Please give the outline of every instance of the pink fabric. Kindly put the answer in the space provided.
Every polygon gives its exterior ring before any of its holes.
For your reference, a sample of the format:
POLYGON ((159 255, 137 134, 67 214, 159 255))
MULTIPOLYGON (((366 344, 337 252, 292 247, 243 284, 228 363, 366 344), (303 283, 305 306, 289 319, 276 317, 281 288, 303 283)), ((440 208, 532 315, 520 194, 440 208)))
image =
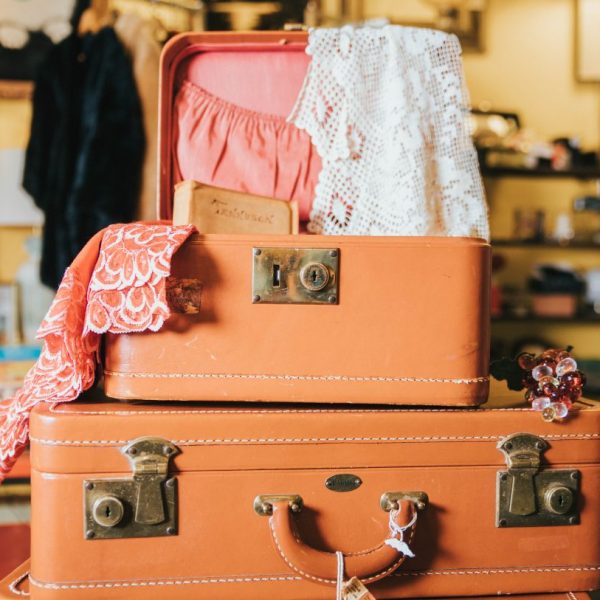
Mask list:
POLYGON ((13 398, 0 402, 0 483, 4 478, 28 443, 29 433, 29 415, 34 406, 41 402, 68 402, 74 400, 94 383, 100 334, 106 332, 118 333, 160 329, 169 315, 166 299, 166 279, 169 275, 172 256, 194 230, 193 226, 174 227, 169 225, 136 223, 125 225, 112 225, 92 238, 65 273, 52 305, 38 331, 38 337, 45 341, 40 358, 27 375, 23 386, 13 398))
POLYGON ((307 134, 286 121, 283 117, 251 111, 216 97, 186 79, 181 85, 174 106, 174 151, 178 179, 190 179, 228 189, 287 200, 297 200, 301 220, 308 220, 318 176, 321 169, 321 162, 307 134))
POLYGON ((233 50, 231 42, 220 47, 213 44, 193 53, 177 67, 177 82, 186 80, 202 88, 210 94, 248 110, 287 118, 296 104, 312 58, 305 51, 307 45, 300 43, 279 45, 274 49, 267 49, 271 44, 261 44, 257 50, 249 50, 245 43, 242 49, 233 50))

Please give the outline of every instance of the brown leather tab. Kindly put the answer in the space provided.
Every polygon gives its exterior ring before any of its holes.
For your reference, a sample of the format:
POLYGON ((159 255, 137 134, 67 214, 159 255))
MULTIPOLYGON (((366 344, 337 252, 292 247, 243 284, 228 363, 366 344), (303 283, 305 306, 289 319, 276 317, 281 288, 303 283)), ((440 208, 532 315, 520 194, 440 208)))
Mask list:
POLYGON ((202 282, 197 279, 187 279, 183 278, 169 277, 166 283, 166 288, 167 302, 172 312, 188 314, 199 314, 201 306, 201 297, 203 286, 202 282))

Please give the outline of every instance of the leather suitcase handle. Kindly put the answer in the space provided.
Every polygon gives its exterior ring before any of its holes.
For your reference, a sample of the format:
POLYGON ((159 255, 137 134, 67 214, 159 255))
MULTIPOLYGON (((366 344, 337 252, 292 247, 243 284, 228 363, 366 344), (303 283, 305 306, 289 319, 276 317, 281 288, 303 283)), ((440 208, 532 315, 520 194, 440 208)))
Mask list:
POLYGON ((30 567, 30 560, 28 559, 3 579, 0 583, 0 600, 6 600, 29 596, 29 582, 28 582, 30 567))
MULTIPOLYGON (((283 499, 273 502, 272 507, 273 511, 269 521, 273 542, 278 552, 286 564, 305 579, 316 582, 333 585, 337 583, 336 575, 338 566, 336 553, 317 550, 307 545, 300 539, 294 520, 294 513, 287 500, 283 499)), ((406 556, 383 541, 375 547, 361 552, 344 553, 345 576, 348 578, 357 577, 364 583, 375 582, 394 572, 404 561, 406 556)), ((401 508, 398 512, 396 524, 401 527, 409 523, 413 520, 417 508, 414 502, 406 500, 399 503, 401 508)), ((406 540, 409 545, 415 533, 416 522, 406 530, 406 540)))

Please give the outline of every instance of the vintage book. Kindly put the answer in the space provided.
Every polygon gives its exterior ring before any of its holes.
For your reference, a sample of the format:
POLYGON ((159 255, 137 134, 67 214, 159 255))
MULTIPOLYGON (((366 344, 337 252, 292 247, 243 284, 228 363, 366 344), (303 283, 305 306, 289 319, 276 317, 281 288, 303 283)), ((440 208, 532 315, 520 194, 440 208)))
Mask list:
POLYGON ((259 234, 298 234, 298 215, 297 204, 293 201, 285 201, 228 190, 207 185, 191 180, 187 180, 175 185, 173 223, 179 225, 193 223, 201 233, 215 233, 238 234, 254 233, 259 234))

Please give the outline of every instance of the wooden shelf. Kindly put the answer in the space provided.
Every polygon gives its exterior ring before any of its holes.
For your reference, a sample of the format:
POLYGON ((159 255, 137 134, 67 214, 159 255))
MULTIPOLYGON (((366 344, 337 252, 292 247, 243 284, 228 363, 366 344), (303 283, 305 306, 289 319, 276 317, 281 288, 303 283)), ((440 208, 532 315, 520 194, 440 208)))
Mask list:
POLYGON ((563 317, 545 317, 533 315, 529 315, 524 317, 509 315, 491 318, 493 323, 516 323, 539 322, 565 324, 600 324, 600 316, 593 313, 589 314, 577 315, 576 316, 567 318, 563 317))
POLYGON ((520 168, 496 167, 488 167, 482 165, 481 170, 483 176, 493 178, 507 177, 528 178, 541 178, 584 179, 600 179, 600 168, 596 167, 590 168, 576 168, 560 171, 547 168, 526 169, 520 168))
POLYGON ((493 247, 531 248, 542 248, 563 249, 600 250, 600 244, 589 242, 583 242, 573 241, 566 244, 562 244, 554 241, 544 241, 540 242, 530 241, 524 241, 508 239, 494 239, 491 243, 493 247))

